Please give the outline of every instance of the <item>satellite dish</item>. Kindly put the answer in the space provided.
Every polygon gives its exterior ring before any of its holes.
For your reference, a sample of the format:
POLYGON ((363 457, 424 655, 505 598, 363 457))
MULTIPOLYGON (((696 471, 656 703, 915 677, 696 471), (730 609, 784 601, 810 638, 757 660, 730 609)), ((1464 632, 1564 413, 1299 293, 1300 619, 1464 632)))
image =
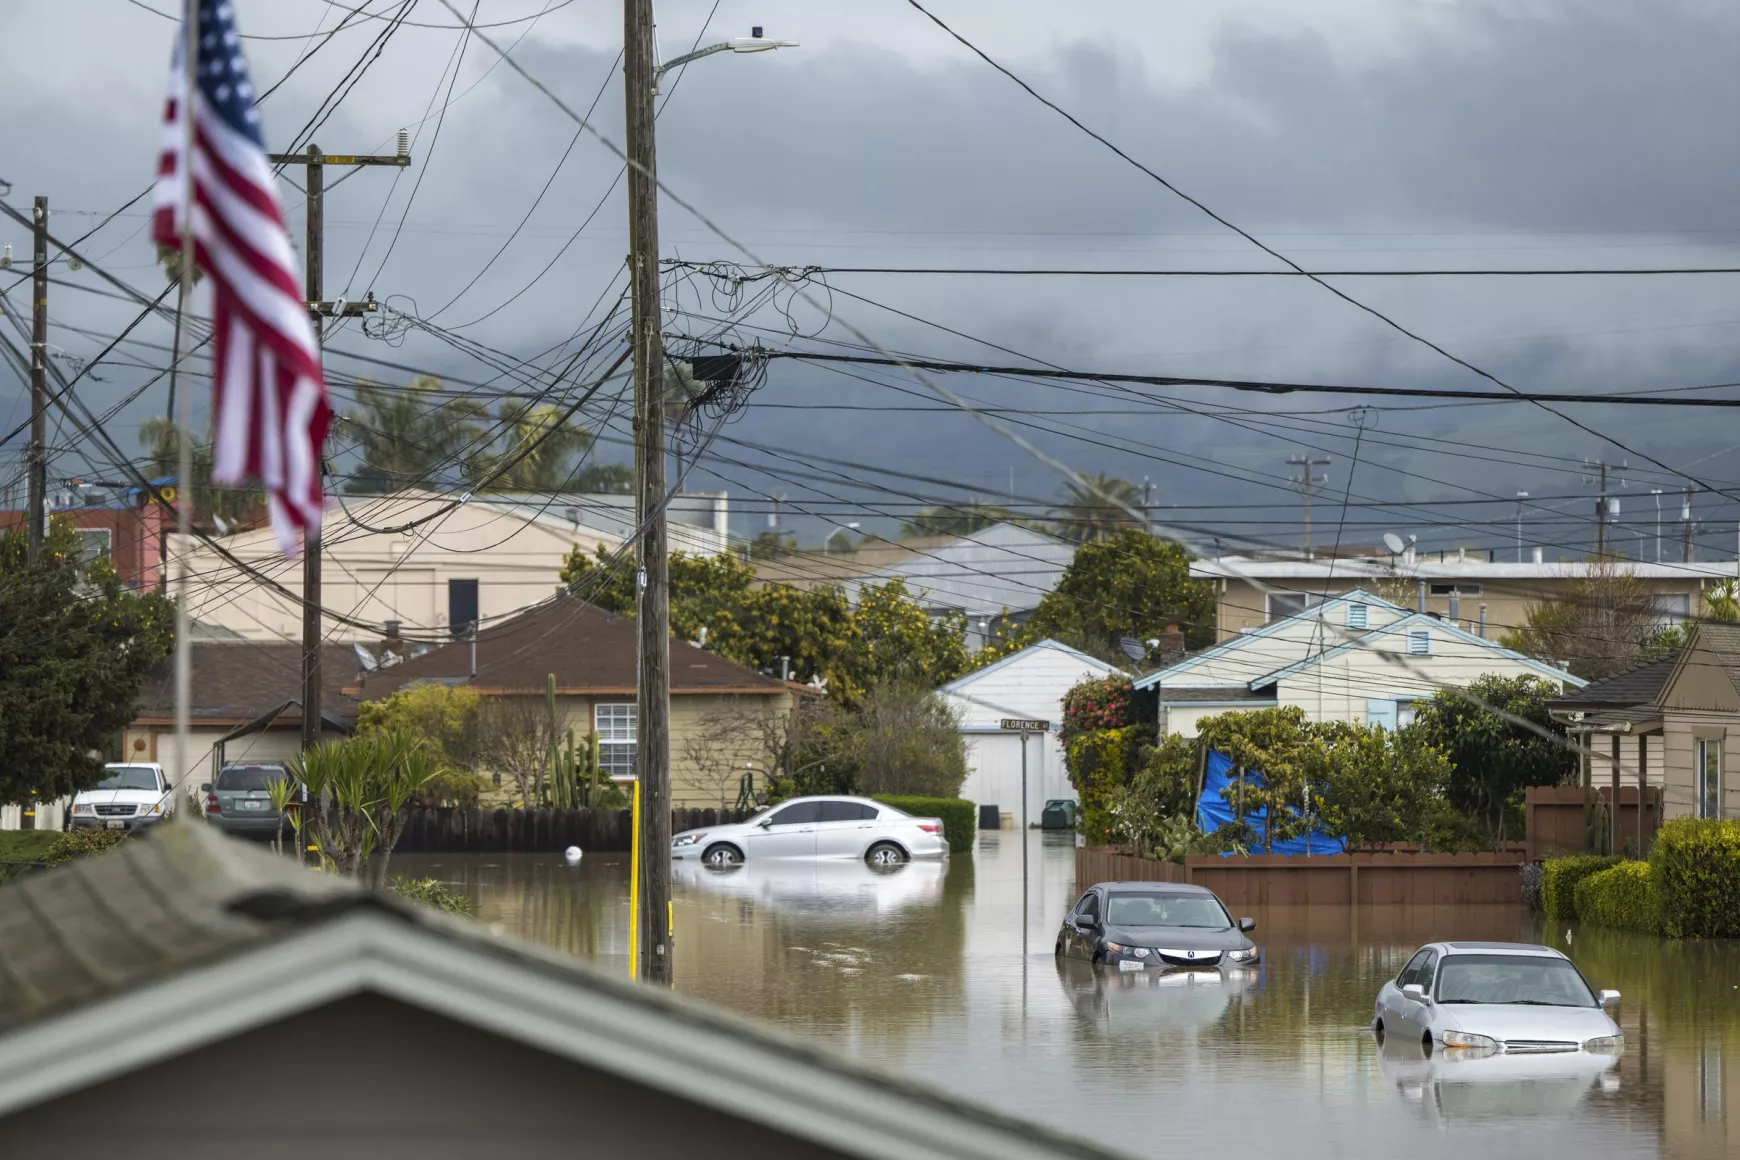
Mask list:
POLYGON ((1392 554, 1399 555, 1405 551, 1405 545, 1401 537, 1392 532, 1383 534, 1383 543, 1392 554))
POLYGON ((1132 637, 1126 636, 1120 639, 1120 650, 1134 662, 1140 663, 1146 655, 1148 650, 1140 641, 1132 637))

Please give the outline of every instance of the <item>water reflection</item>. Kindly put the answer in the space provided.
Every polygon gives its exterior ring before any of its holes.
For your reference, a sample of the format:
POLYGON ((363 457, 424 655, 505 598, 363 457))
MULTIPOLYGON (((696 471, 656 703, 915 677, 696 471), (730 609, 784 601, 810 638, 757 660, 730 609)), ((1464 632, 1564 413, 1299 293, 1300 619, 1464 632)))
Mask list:
MULTIPOLYGON (((1087 964, 1055 965, 1052 939, 1077 894, 1070 844, 1027 834, 1031 873, 1023 901, 1021 834, 984 834, 975 855, 879 875, 855 863, 755 865, 722 876, 692 864, 678 869, 675 908, 678 989, 814 1038, 865 1061, 1094 1138, 1130 1153, 1281 1151, 1305 1159, 1396 1155, 1494 1160, 1563 1156, 1707 1158, 1740 1156, 1728 1111, 1740 1107, 1740 944, 1670 943, 1612 932, 1547 930, 1518 906, 1257 908, 1254 938, 1265 950, 1260 971, 1232 985, 1163 985, 1095 973, 1087 964), (1451 1060, 1381 1053, 1369 1030, 1375 993, 1421 944, 1440 939, 1544 941, 1569 953, 1594 986, 1624 992, 1616 1014, 1628 1041, 1616 1064, 1586 1057, 1594 1072, 1530 1072, 1567 1063, 1546 1057, 1451 1060)), ((575 869, 550 856, 401 857, 396 870, 439 877, 478 898, 481 920, 626 972, 627 862, 622 856, 589 856, 575 869)))

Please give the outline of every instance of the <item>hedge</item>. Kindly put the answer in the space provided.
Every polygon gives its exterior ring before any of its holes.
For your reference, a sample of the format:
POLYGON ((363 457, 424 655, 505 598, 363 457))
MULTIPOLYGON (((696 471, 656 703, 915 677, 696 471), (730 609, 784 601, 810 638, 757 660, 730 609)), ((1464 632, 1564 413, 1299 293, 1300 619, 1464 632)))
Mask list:
POLYGON ((11 882, 42 866, 54 866, 80 857, 105 851, 120 843, 125 837, 124 831, 88 828, 66 832, 48 830, 0 831, 0 885, 11 882))
POLYGON ((1580 855, 1547 860, 1543 867, 1541 890, 1543 906, 1548 917, 1559 920, 1578 918, 1574 890, 1582 879, 1612 867, 1622 860, 1617 856, 1605 855, 1580 855))
POLYGON ((1661 930, 1670 937, 1740 937, 1740 820, 1682 818, 1666 823, 1654 838, 1649 860, 1653 885, 1660 904, 1661 930))
POLYGON ((977 829, 977 811, 973 802, 962 799, 896 795, 873 795, 873 800, 889 805, 918 817, 938 817, 943 822, 944 832, 952 854, 970 853, 975 845, 977 829))
POLYGON ((1102 843, 1112 840, 1112 820, 1109 810, 1109 798, 1113 792, 1129 783, 1133 760, 1140 744, 1150 733, 1141 725, 1083 733, 1070 740, 1065 754, 1066 766, 1072 786, 1077 790, 1079 801, 1077 827, 1089 843, 1102 843))
POLYGON ((1657 934, 1661 929, 1660 907, 1648 863, 1637 861, 1626 861, 1578 880, 1573 890, 1576 913, 1580 921, 1592 925, 1657 934))

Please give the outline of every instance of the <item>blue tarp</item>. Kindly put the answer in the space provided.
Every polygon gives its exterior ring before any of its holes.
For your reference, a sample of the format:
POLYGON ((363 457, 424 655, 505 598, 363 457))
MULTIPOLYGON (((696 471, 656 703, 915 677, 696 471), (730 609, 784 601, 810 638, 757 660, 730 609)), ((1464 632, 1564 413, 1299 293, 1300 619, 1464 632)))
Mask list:
MULTIPOLYGON (((1236 792, 1223 798, 1222 791, 1237 783, 1236 773, 1228 756, 1212 750, 1207 755, 1204 785, 1197 807, 1197 824, 1204 833, 1211 833, 1222 825, 1236 821, 1236 792)), ((1345 852, 1343 841, 1317 831, 1307 836, 1274 841, 1270 851, 1275 854, 1333 854, 1345 852)), ((1259 808, 1246 809, 1243 821, 1260 836, 1262 831, 1265 811, 1259 808)), ((1261 773, 1248 769, 1245 774, 1245 787, 1264 785, 1261 773)), ((1262 852, 1259 846, 1253 846, 1251 853, 1262 852)))

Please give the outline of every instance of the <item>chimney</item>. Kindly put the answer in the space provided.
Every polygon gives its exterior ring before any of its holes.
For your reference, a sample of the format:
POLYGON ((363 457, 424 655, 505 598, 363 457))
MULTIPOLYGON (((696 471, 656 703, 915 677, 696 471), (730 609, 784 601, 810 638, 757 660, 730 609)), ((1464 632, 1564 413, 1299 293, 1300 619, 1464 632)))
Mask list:
POLYGON ((393 653, 398 656, 403 657, 406 652, 406 645, 401 635, 402 622, 398 620, 386 620, 383 625, 384 633, 382 641, 382 649, 393 653))
POLYGON ((1449 593, 1448 616, 1453 623, 1459 622, 1460 615, 1459 584, 1453 584, 1449 593))
POLYGON ((1417 612, 1424 614, 1427 610, 1427 595, 1428 589, 1426 580, 1422 579, 1418 581, 1418 603, 1417 612))
POLYGON ((1183 657, 1186 651, 1184 635, 1179 625, 1174 623, 1166 625, 1160 637, 1159 654, 1159 664, 1163 667, 1170 665, 1183 657))
POLYGON ((1487 606, 1484 602, 1478 605, 1479 613, 1479 624, 1478 635, 1484 640, 1487 635, 1487 606))

